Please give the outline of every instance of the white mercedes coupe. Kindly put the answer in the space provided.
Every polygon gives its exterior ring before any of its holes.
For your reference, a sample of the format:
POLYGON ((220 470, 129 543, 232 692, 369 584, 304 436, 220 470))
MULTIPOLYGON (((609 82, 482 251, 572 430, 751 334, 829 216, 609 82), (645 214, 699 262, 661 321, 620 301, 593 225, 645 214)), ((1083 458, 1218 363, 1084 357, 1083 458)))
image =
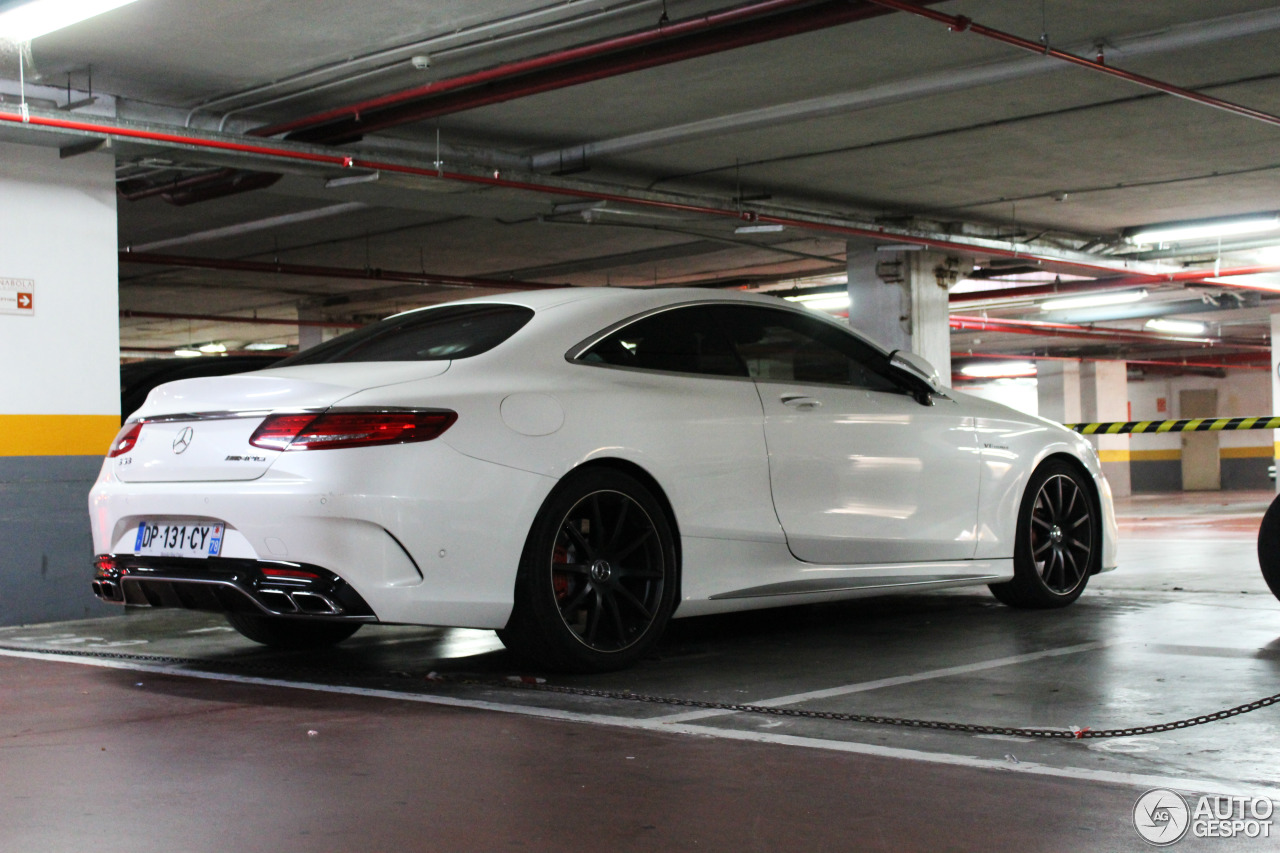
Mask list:
POLYGON ((891 591, 985 585, 1006 605, 1039 608, 1066 606, 1080 595, 1091 575, 1114 567, 1116 529, 1109 489, 1091 444, 1065 427, 948 389, 918 355, 885 351, 837 321, 772 297, 677 289, 566 288, 465 300, 399 314, 254 373, 178 381, 157 388, 116 437, 89 498, 99 599, 126 605, 220 611, 250 640, 294 648, 338 643, 369 622, 494 629, 515 653, 548 670, 599 671, 629 666, 653 647, 670 618, 839 599, 891 591))

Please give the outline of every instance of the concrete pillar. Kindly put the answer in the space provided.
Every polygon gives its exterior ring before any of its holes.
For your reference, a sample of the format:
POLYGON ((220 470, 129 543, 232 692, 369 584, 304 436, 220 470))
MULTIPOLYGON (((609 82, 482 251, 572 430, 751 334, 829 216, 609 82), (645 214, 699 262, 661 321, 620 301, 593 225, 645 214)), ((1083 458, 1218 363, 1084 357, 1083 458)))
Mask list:
POLYGON ((1043 360, 1036 363, 1037 371, 1037 403, 1040 416, 1063 423, 1077 423, 1081 421, 1081 391, 1080 362, 1075 360, 1043 360))
POLYGON ((98 602, 90 592, 93 555, 85 498, 119 427, 119 337, 116 208, 113 155, 92 153, 60 160, 58 149, 0 143, 0 388, 0 625, 22 624, 120 612, 98 602))
POLYGON ((874 245, 861 241, 849 241, 847 258, 850 325, 890 350, 906 349, 921 355, 933 364, 946 385, 950 382, 951 369, 948 300, 949 287, 955 284, 961 269, 961 262, 942 253, 924 251, 876 252, 874 245))
MULTIPOLYGON (((1266 414, 1276 414, 1280 403, 1280 313, 1272 313, 1271 318, 1271 406, 1267 409, 1266 414)), ((1273 436, 1273 460, 1280 464, 1280 431, 1274 431, 1273 436)), ((1275 481, 1275 488, 1280 494, 1280 474, 1275 481)))
MULTIPOLYGON (((311 325, 301 325, 298 331, 298 351, 300 352, 323 342, 324 327, 311 325)), ((307 301, 298 302, 298 320, 303 321, 319 321, 325 319, 320 306, 307 301)))
POLYGON ((911 348, 909 291, 904 287, 905 275, 900 253, 877 253, 873 244, 860 241, 848 241, 847 259, 850 326, 890 351, 911 348))
MULTIPOLYGON (((1085 422, 1128 421, 1127 364, 1121 361, 1085 362, 1079 370, 1081 404, 1080 419, 1085 422)), ((1098 451, 1103 470, 1109 481, 1114 495, 1125 496, 1131 494, 1130 459, 1130 437, 1126 435, 1090 436, 1098 451)))

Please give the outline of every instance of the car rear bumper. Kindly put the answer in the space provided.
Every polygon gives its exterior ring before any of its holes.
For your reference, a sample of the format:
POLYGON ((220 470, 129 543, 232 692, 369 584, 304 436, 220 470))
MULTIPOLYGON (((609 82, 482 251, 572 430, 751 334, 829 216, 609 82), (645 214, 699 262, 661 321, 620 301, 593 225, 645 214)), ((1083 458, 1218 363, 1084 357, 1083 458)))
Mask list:
POLYGON ((199 559, 106 554, 95 557, 94 594, 103 602, 140 607, 173 608, 217 612, 235 612, 299 618, 368 622, 377 621, 372 609, 356 591, 339 576, 321 567, 290 562, 224 558, 199 559))
POLYGON ((107 464, 89 497, 95 553, 138 559, 135 532, 143 521, 162 519, 224 524, 225 530, 219 557, 194 562, 241 560, 262 564, 277 562, 323 567, 348 583, 382 623, 494 628, 505 626, 511 609, 517 569, 530 523, 555 480, 464 456, 440 443, 288 453, 262 477, 253 481, 121 483, 107 464))

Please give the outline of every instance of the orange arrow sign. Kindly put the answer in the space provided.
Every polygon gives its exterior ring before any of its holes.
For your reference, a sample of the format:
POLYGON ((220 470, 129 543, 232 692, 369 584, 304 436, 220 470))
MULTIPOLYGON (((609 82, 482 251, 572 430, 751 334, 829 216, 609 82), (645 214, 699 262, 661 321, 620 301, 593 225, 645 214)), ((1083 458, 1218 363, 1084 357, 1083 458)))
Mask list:
POLYGON ((32 298, 32 294, 19 292, 17 295, 17 306, 21 309, 31 309, 33 300, 32 298))

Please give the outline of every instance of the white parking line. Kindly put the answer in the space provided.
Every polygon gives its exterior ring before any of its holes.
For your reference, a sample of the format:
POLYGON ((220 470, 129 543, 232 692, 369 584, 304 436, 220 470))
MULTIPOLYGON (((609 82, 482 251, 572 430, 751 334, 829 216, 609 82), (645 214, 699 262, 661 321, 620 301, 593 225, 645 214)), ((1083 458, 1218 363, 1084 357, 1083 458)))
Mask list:
MULTIPOLYGON (((1093 642, 927 671, 909 675, 892 677, 756 701, 745 701, 741 703, 767 707, 777 707, 930 680, 992 669, 1055 657, 1097 650, 1115 644, 1112 642, 1093 642)), ((662 717, 662 721, 668 723, 681 723, 732 713, 721 710, 701 710, 680 713, 662 717)))
POLYGON ((968 756, 754 731, 736 731, 713 727, 670 723, 669 719, 637 719, 611 715, 582 713, 537 707, 354 687, 291 682, 265 678, 183 670, 172 667, 121 661, 67 657, 53 654, 0 650, 0 655, 61 663, 68 663, 215 681, 374 698, 515 714, 565 722, 588 723, 655 733, 678 733, 732 740, 811 748, 846 753, 995 771, 1146 788, 1162 787, 1191 793, 1280 799, 1280 788, 1268 788, 1237 780, 1173 777, 1051 766, 1030 762, 1012 764, 1007 761, 968 756))

